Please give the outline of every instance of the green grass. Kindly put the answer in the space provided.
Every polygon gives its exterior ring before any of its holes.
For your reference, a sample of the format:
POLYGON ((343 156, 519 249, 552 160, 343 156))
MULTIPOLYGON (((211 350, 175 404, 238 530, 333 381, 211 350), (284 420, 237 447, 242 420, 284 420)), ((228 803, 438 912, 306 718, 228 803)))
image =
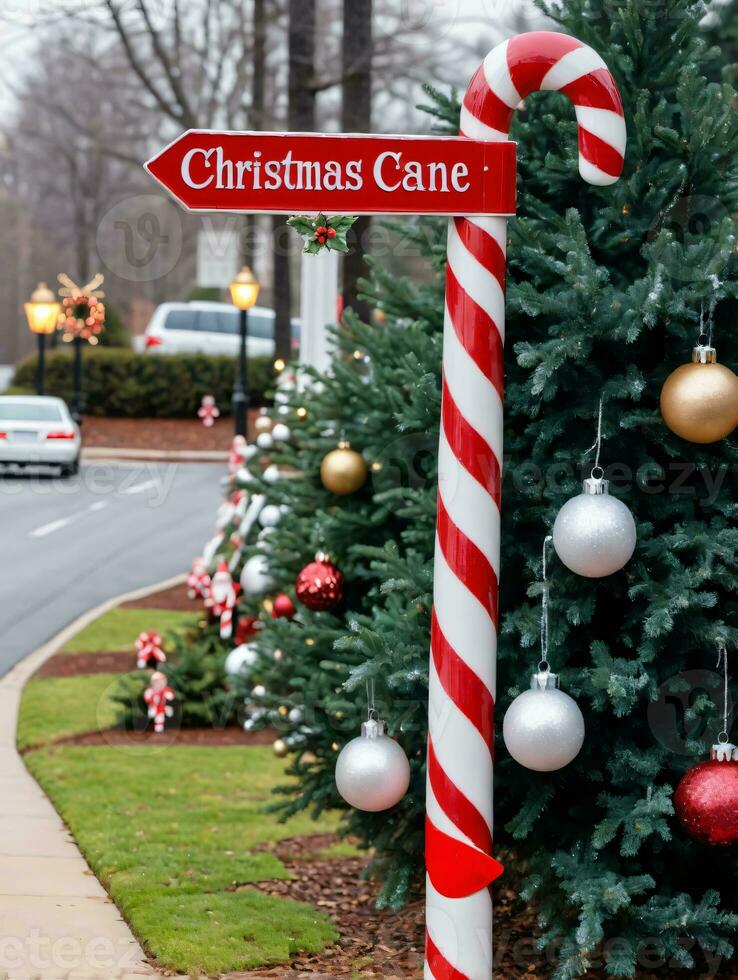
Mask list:
POLYGON ((115 705, 110 696, 121 675, 117 674, 95 674, 72 677, 56 677, 33 679, 24 688, 21 702, 17 730, 17 743, 20 750, 42 745, 53 740, 112 727, 116 723, 119 707, 115 705))
POLYGON ((337 940, 336 928, 324 913, 304 903, 272 898, 248 887, 249 883, 289 876, 269 845, 289 836, 334 831, 338 820, 332 816, 315 823, 303 814, 282 825, 264 811, 274 785, 284 779, 283 764, 265 748, 50 748, 27 754, 26 763, 69 825, 85 856, 138 936, 164 966, 190 975, 215 974, 284 962, 298 950, 319 951, 337 940))
POLYGON ((143 631, 159 631, 164 638, 168 631, 183 630, 196 623, 199 617, 197 613, 154 609, 119 609, 111 610, 90 624, 68 641, 63 648, 63 652, 85 652, 133 650, 138 634, 143 631))

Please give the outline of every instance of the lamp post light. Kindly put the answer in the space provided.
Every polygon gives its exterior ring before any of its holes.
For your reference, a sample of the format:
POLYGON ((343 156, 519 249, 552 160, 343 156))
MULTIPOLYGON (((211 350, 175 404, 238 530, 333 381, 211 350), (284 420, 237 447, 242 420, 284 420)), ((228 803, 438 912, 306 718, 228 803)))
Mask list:
POLYGON ((49 289, 45 283, 40 282, 28 301, 24 305, 25 312, 29 328, 38 338, 38 352, 36 386, 37 394, 44 395, 45 355, 45 346, 46 336, 54 333, 57 328, 60 309, 60 305, 56 300, 55 294, 49 289))
POLYGON ((240 334, 239 365, 233 390, 232 405, 236 435, 247 436, 248 391, 247 364, 248 311, 255 305, 259 294, 260 284, 248 266, 244 266, 229 287, 233 304, 240 312, 240 334))

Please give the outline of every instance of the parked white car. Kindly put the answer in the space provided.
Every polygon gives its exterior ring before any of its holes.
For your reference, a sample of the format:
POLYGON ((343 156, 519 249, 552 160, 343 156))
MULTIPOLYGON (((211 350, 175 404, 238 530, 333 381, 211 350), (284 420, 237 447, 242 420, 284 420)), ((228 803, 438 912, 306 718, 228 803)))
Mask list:
POLYGON ((49 396, 0 396, 0 464, 60 466, 63 476, 70 476, 78 472, 81 447, 80 429, 74 421, 64 401, 58 398, 49 396))
MULTIPOLYGON (((236 356, 239 348, 239 311, 230 304, 202 301, 187 302, 167 302, 157 307, 142 337, 134 338, 134 349, 159 354, 201 353, 212 355, 236 356)), ((260 356, 272 357, 274 353, 275 314, 273 310, 257 306, 249 311, 247 352, 249 357, 260 356)), ((293 340, 299 336, 299 321, 293 319, 293 340)))

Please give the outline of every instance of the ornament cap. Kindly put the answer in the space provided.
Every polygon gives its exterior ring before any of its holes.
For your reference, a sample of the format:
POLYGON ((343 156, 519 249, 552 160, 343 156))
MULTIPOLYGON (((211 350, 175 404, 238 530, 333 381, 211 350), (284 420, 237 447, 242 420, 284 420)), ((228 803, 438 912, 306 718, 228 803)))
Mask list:
POLYGON ((538 671, 532 675, 530 687, 534 690, 552 690, 558 688, 558 674, 553 673, 547 665, 545 669, 541 663, 538 671))
POLYGON ((692 362, 698 364, 712 364, 717 363, 716 349, 709 345, 702 345, 700 344, 693 348, 692 355, 692 362))
POLYGON ((374 718, 372 718, 362 724, 362 737, 368 738, 373 740, 385 735, 386 727, 384 722, 374 718))
POLYGON ((725 741, 713 745, 711 753, 711 760, 719 762, 738 762, 738 747, 729 742, 725 741))
POLYGON ((583 493, 586 495, 604 495, 609 494, 609 481, 600 476, 595 476, 595 471, 598 470, 602 473, 601 468, 596 468, 592 470, 593 475, 583 481, 583 493))

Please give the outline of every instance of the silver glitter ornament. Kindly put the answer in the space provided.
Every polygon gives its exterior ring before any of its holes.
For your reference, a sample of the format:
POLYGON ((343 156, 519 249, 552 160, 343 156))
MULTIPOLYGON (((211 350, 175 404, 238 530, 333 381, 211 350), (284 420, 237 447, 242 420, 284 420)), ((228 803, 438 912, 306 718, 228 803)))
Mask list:
POLYGON ((398 803, 407 792, 410 779, 410 768, 406 754, 399 744, 385 734, 385 723, 373 718, 362 725, 362 734, 348 743, 342 750, 337 761, 335 777, 338 791, 344 800, 351 806, 362 811, 377 812, 389 809, 398 803))
POLYGON ((608 576, 622 569, 632 556, 636 545, 636 525, 633 516, 627 506, 619 499, 609 494, 608 481, 593 476, 583 482, 583 492, 567 501, 557 515, 553 529, 553 543, 557 554, 565 566, 578 575, 593 578, 608 576))
POLYGON ((278 505, 270 504, 266 504, 262 509, 259 514, 258 520, 261 526, 265 528, 271 528, 277 525, 281 519, 282 513, 281 509, 278 505))
POLYGON ((234 648, 227 656, 224 668, 227 675, 234 676, 245 672, 245 668, 254 666, 258 659, 258 651, 253 645, 247 644, 243 644, 234 648))
POLYGON ((546 668, 535 673, 532 678, 531 689, 520 694, 511 704, 504 718, 503 733, 505 745, 511 756, 521 765, 528 769, 540 772, 550 772, 563 768, 576 758, 584 742, 585 726, 582 714, 577 704, 569 695, 558 689, 558 676, 546 668))
POLYGON ((245 595, 260 596, 274 588, 276 584, 270 574, 267 559, 263 554, 258 554, 249 558, 245 563, 240 576, 240 583, 245 595))

